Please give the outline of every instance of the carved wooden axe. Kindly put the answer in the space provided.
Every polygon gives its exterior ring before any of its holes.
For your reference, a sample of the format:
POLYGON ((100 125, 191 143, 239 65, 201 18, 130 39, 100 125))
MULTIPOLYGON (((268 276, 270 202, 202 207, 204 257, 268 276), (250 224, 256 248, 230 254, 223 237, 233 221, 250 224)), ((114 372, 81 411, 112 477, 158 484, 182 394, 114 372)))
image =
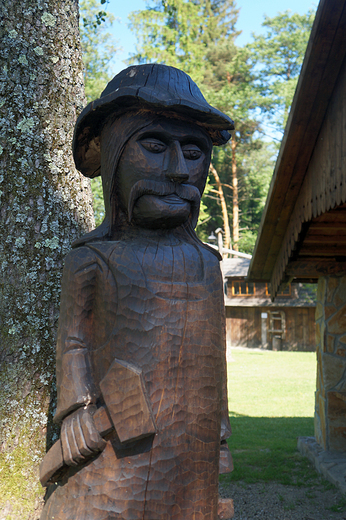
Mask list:
MULTIPOLYGON (((115 429, 121 443, 131 442, 152 434, 156 433, 155 423, 141 370, 128 362, 115 359, 109 369, 106 375, 100 383, 100 387, 105 404, 97 409, 93 416, 94 423, 100 435, 104 436, 115 429)), ((64 462, 60 438, 49 450, 42 461, 40 467, 40 481, 43 487, 47 486, 59 480, 62 473, 67 467, 64 462)))

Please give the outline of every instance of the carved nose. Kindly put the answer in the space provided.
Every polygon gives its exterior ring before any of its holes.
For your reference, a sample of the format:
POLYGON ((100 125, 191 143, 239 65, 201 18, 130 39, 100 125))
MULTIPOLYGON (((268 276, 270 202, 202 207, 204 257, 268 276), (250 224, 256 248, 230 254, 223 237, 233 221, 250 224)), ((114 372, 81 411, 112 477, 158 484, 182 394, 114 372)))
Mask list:
POLYGON ((167 177, 170 181, 178 183, 182 183, 187 181, 189 177, 189 173, 183 153, 181 149, 180 144, 177 144, 173 149, 170 154, 169 162, 168 167, 166 174, 167 177))

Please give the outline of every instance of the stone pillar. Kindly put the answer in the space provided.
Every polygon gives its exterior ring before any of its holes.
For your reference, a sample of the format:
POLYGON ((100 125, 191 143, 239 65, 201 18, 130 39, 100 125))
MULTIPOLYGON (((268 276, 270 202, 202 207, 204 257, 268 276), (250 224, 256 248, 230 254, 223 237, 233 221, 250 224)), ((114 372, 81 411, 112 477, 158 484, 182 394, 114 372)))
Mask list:
POLYGON ((317 386, 315 404, 315 437, 317 442, 326 450, 346 451, 346 445, 346 275, 337 277, 329 276, 320 278, 318 284, 316 314, 317 375, 317 386))

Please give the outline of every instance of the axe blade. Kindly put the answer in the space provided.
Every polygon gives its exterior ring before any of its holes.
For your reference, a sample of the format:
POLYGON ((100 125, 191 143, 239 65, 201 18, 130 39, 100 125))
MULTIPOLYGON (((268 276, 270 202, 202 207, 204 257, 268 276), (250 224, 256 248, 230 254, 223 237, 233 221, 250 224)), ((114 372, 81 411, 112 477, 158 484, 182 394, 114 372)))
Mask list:
POLYGON ((100 383, 101 392, 109 414, 119 438, 120 442, 124 443, 136 440, 152 434, 156 434, 156 428, 154 419, 142 372, 140 369, 125 361, 115 359, 109 369, 106 375, 100 383))

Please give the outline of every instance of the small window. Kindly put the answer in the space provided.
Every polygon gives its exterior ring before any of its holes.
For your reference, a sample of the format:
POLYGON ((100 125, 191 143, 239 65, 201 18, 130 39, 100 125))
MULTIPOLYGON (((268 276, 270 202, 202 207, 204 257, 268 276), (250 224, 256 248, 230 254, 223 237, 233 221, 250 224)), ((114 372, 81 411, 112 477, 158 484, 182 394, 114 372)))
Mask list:
POLYGON ((254 295, 255 293, 255 287, 254 283, 249 283, 242 281, 232 281, 232 295, 235 296, 247 296, 254 295))
POLYGON ((279 297, 281 296, 288 297, 286 296, 291 296, 291 284, 287 284, 282 290, 277 293, 278 298, 279 297))

